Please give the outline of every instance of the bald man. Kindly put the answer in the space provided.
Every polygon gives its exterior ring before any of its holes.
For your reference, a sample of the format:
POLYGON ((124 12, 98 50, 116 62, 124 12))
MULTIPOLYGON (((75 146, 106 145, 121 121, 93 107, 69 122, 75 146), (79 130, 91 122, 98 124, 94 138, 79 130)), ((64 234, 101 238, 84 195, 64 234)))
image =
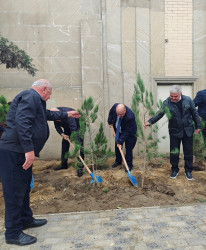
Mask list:
POLYGON ((122 147, 125 142, 126 153, 126 156, 125 156, 128 166, 130 170, 131 171, 133 167, 132 160, 133 156, 132 152, 134 147, 135 147, 137 139, 136 132, 137 134, 137 125, 135 120, 135 116, 131 109, 126 106, 126 105, 118 103, 115 103, 112 107, 109 112, 108 119, 108 123, 110 127, 114 127, 115 133, 116 131, 115 144, 115 150, 116 158, 115 163, 111 166, 114 168, 122 164, 122 159, 121 154, 118 147, 122 147))

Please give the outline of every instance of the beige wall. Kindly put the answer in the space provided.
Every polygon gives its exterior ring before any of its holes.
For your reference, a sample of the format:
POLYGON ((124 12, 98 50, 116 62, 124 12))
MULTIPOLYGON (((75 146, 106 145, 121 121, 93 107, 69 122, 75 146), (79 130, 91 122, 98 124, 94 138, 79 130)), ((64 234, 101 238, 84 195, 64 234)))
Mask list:
MULTIPOLYGON (((197 77, 194 87, 194 91, 205 88, 206 62, 206 0, 182 0, 178 1, 170 0, 64 0, 20 0, 16 1, 10 0, 5 1, 0 0, 0 33, 22 48, 33 58, 33 62, 39 70, 34 78, 21 70, 7 70, 4 65, 0 65, 0 91, 10 102, 19 91, 31 86, 32 82, 38 78, 47 78, 52 84, 54 88, 52 96, 47 104, 49 108, 57 106, 67 106, 79 109, 83 99, 91 95, 100 107, 97 125, 93 126, 93 132, 97 130, 99 124, 102 120, 105 125, 105 132, 109 141, 109 145, 113 147, 113 141, 112 134, 107 125, 107 117, 110 107, 116 102, 122 102, 131 107, 132 92, 138 71, 140 73, 148 89, 153 91, 156 97, 157 82, 153 79, 172 77, 176 78, 185 77, 197 77), (167 38, 169 43, 164 43, 167 38)), ((61 147, 60 143, 61 139, 55 131, 52 122, 49 122, 51 130, 51 135, 41 155, 42 158, 59 158, 61 147)))

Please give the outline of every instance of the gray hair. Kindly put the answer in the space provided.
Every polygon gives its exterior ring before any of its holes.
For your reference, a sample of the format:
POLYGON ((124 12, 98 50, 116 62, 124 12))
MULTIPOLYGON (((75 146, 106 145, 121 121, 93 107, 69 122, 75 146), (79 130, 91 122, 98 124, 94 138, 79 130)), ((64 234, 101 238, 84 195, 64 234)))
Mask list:
POLYGON ((49 83, 50 82, 45 79, 40 79, 36 81, 32 84, 32 87, 36 87, 40 88, 44 87, 51 88, 51 84, 49 83))
POLYGON ((182 93, 182 91, 181 86, 177 85, 173 85, 170 90, 171 93, 182 93))

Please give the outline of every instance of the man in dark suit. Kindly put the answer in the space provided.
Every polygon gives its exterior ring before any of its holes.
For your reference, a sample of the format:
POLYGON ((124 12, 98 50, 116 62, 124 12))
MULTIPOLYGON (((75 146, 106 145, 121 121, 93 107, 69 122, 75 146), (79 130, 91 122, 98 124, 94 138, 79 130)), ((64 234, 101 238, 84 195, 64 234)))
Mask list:
POLYGON ((198 92, 197 92, 196 96, 193 101, 194 101, 196 107, 198 107, 198 113, 204 123, 205 126, 204 127, 202 131, 202 133, 204 138, 205 144, 206 142, 206 89, 205 89, 203 90, 202 90, 198 92))
POLYGON ((113 169, 122 163, 122 159, 121 154, 118 147, 122 147, 124 142, 125 143, 126 153, 126 161, 128 165, 130 172, 133 166, 132 162, 133 158, 132 152, 134 147, 135 147, 137 139, 137 126, 134 114, 130 108, 123 104, 115 103, 112 107, 109 112, 108 119, 108 123, 110 127, 113 127, 116 133, 115 142, 115 148, 116 160, 114 164, 112 165, 113 169))
POLYGON ((166 107, 168 108, 172 116, 169 120, 169 125, 168 123, 170 138, 170 162, 172 166, 172 172, 170 176, 173 179, 177 177, 179 170, 178 166, 179 160, 180 145, 182 141, 184 155, 185 165, 185 175, 188 180, 194 180, 191 173, 193 169, 193 135, 194 131, 193 122, 194 120, 196 130, 195 131, 197 134, 200 130, 200 121, 199 116, 195 108, 194 103, 189 96, 182 95, 181 87, 177 85, 173 85, 170 91, 170 95, 163 103, 163 109, 145 123, 144 126, 145 128, 151 124, 155 123, 163 117, 166 112, 166 107), (178 148, 178 152, 174 151, 178 148))
MULTIPOLYGON (((79 123, 79 119, 75 119, 70 117, 65 118, 67 119, 58 120, 54 121, 55 128, 57 132, 61 135, 62 139, 62 144, 61 161, 61 165, 54 168, 54 170, 58 170, 67 169, 68 167, 67 158, 65 158, 65 154, 69 151, 70 145, 70 144, 67 139, 68 139, 72 132, 78 131, 80 127, 79 123)), ((52 108, 51 111, 61 111, 63 112, 74 111, 74 109, 66 107, 59 107, 55 108, 52 108)), ((81 162, 78 162, 78 165, 77 176, 80 177, 83 175, 83 166, 81 162)), ((77 138, 81 145, 83 146, 83 141, 78 135, 78 138, 77 138)), ((84 159, 84 154, 82 150, 80 150, 80 154, 83 159, 84 159)))
POLYGON ((14 244, 22 246, 31 244, 37 241, 36 237, 25 234, 22 230, 33 227, 37 227, 45 225, 48 221, 45 219, 34 219, 30 204, 30 185, 32 178, 32 168, 35 156, 39 157, 40 152, 44 146, 49 136, 49 129, 47 120, 52 120, 52 121, 69 117, 78 118, 80 116, 77 111, 61 112, 53 112, 46 109, 46 102, 52 93, 52 87, 48 81, 44 79, 39 80, 34 82, 31 89, 25 90, 19 93, 14 99, 11 104, 6 121, 7 126, 0 140, 0 175, 2 179, 3 192, 5 203, 5 227, 6 229, 5 236, 7 244, 14 244))

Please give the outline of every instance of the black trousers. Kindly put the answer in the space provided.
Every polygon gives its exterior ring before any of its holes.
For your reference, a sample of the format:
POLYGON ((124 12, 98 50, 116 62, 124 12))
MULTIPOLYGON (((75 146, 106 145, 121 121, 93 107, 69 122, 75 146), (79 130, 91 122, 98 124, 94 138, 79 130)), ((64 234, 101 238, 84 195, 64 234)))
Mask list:
POLYGON ((177 138, 173 136, 170 135, 170 157, 170 162, 172 166, 172 171, 174 171, 174 170, 178 172, 179 170, 178 165, 179 161, 179 157, 180 147, 181 142, 182 142, 183 148, 184 157, 185 165, 184 167, 186 172, 187 171, 192 172, 193 168, 193 136, 189 137, 188 138, 185 134, 183 137, 184 138, 177 138), (176 147, 179 151, 177 154, 175 154, 171 153, 176 147))
MULTIPOLYGON (((61 160, 61 164, 63 167, 67 167, 68 165, 67 160, 69 159, 65 158, 65 154, 69 151, 70 145, 70 143, 66 140, 62 139, 62 145, 61 160)), ((84 155, 83 151, 80 151, 80 155, 84 160, 84 155)), ((80 142, 83 147, 83 140, 80 139, 80 142)), ((84 167, 82 166, 84 165, 80 164, 82 168, 84 167)), ((79 157, 78 160, 80 163, 79 157)))
MULTIPOLYGON (((129 166, 133 166, 132 162, 133 158, 133 152, 132 154, 133 148, 134 148, 136 144, 137 138, 136 136, 128 136, 125 142, 126 154, 125 158, 128 165, 129 166)), ((117 148, 117 143, 115 143, 115 147, 116 161, 117 162, 120 164, 122 163, 122 157, 118 147, 117 148)))
POLYGON ((10 239, 17 238, 22 231, 23 225, 30 224, 33 220, 33 216, 32 211, 30 207, 30 185, 32 177, 32 166, 27 170, 23 170, 22 166, 25 161, 25 155, 23 154, 13 152, 9 151, 0 150, 0 175, 2 179, 3 191, 4 198, 5 202, 5 229, 6 227, 5 235, 6 239, 10 239))

